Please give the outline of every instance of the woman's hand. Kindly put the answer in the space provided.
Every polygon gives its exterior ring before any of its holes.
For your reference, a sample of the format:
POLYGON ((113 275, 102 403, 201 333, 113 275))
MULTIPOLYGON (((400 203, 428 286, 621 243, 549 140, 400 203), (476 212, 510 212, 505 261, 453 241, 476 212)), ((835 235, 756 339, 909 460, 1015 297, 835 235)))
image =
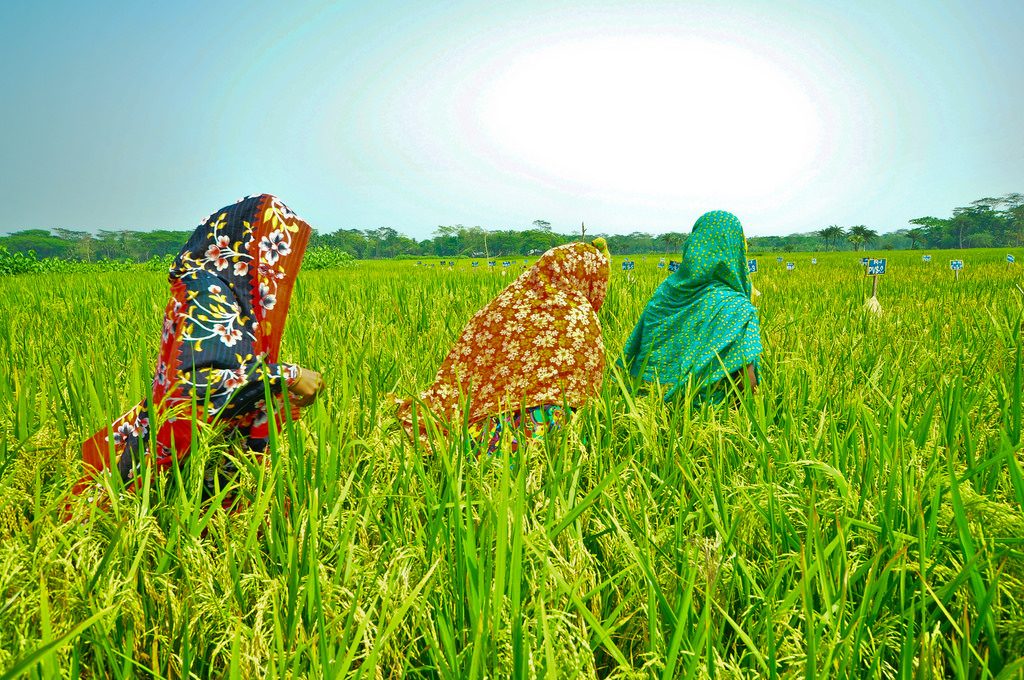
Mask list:
POLYGON ((288 387, 291 402, 300 407, 306 407, 312 404, 315 400, 317 396, 324 388, 324 382, 320 373, 306 368, 298 367, 298 376, 288 387))

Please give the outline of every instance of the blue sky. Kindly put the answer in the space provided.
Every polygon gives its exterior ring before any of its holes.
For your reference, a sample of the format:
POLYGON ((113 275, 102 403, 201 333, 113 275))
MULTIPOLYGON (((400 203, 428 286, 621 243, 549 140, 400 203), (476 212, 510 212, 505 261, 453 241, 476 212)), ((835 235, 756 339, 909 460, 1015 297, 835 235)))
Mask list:
POLYGON ((544 218, 560 231, 575 230, 583 219, 591 232, 686 231, 705 210, 726 209, 738 214, 749 234, 781 234, 859 223, 884 231, 905 227, 907 219, 929 214, 943 216, 974 199, 1024 190, 1024 2, 409 2, 5 2, 0 3, 0 80, 6 95, 0 111, 0 231, 42 227, 187 229, 211 211, 247 193, 274 192, 319 230, 389 226, 423 239, 442 223, 518 229, 544 218))

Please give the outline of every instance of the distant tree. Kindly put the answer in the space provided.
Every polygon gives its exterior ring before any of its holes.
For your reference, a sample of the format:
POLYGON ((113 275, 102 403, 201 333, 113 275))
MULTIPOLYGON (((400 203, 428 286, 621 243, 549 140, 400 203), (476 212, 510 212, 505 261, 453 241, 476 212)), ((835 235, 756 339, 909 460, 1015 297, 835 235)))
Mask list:
POLYGON ((816 233, 825 242, 826 250, 830 245, 834 248, 838 248, 838 245, 845 235, 845 231, 842 227, 835 225, 831 225, 823 229, 816 233))
POLYGON ((847 240, 854 246, 854 249, 859 251, 861 247, 864 243, 864 237, 857 233, 852 233, 847 236, 847 240))
POLYGON ((917 249, 919 243, 923 242, 925 235, 925 230, 919 226, 911 229, 905 230, 904 234, 911 240, 911 250, 917 249))
POLYGON ((994 238, 991 233, 983 231, 971 234, 967 238, 967 243, 970 248, 989 248, 994 246, 994 238))
POLYGON ((657 240, 661 242, 664 246, 666 255, 676 251, 686 240, 686 235, 676 232, 667 232, 658 236, 657 240))
POLYGON ((948 222, 951 232, 955 235, 957 246, 960 250, 964 248, 965 236, 969 235, 972 222, 970 209, 959 208, 953 210, 953 217, 948 222))
POLYGON ((876 231, 863 225, 857 225, 849 228, 849 233, 852 235, 858 236, 860 245, 867 247, 879 237, 876 231))
POLYGON ((1012 236, 1012 240, 1013 244, 1019 247, 1024 245, 1024 195, 1020 194, 1010 194, 1006 199, 1014 199, 1007 201, 1006 215, 1008 222, 1008 231, 1012 236))
POLYGON ((53 235, 47 229, 28 229, 15 232, 5 237, 2 242, 11 252, 18 252, 26 254, 33 252, 40 258, 60 257, 64 258, 69 256, 73 245, 53 235))
POLYGON ((551 232, 551 226, 550 222, 538 219, 532 223, 535 229, 551 232))
POLYGON ((924 240, 925 244, 931 247, 942 247, 948 230, 946 220, 929 216, 909 220, 909 223, 920 227, 924 230, 924 240))

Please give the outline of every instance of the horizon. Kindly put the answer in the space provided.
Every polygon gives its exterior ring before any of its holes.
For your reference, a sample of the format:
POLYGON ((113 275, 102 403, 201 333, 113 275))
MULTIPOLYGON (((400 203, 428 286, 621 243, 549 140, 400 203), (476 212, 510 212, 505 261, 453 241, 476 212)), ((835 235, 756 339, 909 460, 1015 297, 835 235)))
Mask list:
POLYGON ((170 8, 112 2, 3 5, 0 17, 12 30, 0 52, 7 67, 9 106, 1 114, 8 160, 0 180, 0 235, 28 229, 190 230, 207 214, 245 193, 275 193, 320 232, 388 226, 421 242, 443 224, 477 224, 489 229, 527 230, 535 219, 546 220, 560 234, 573 234, 582 220, 594 234, 689 232, 698 216, 719 207, 737 214, 750 237, 807 235, 830 225, 863 225, 885 234, 909 227, 907 220, 928 215, 940 217, 985 196, 1002 196, 1024 187, 1024 131, 1015 120, 1024 90, 1024 41, 1019 39, 1024 3, 1003 2, 858 6, 797 2, 763 7, 758 4, 569 2, 481 7, 463 1, 437 6, 389 2, 357 7, 307 1, 290 5, 186 2, 170 8))
MULTIPOLYGON (((175 232, 190 233, 201 224, 183 229, 160 227, 149 229, 127 228, 100 228, 89 230, 66 227, 30 227, 8 231, 0 230, 0 238, 23 231, 46 230, 53 236, 58 229, 87 232, 91 237, 96 237, 99 231, 143 233, 166 232, 175 232)), ((692 226, 685 230, 667 230, 658 232, 638 230, 631 232, 611 232, 587 230, 587 237, 627 236, 637 233, 652 236, 658 236, 670 233, 689 235, 692 230, 692 226)), ((818 230, 806 232, 795 232, 787 234, 749 234, 746 238, 783 238, 802 237, 815 238, 819 237, 818 230)), ((352 229, 365 233, 378 228, 387 228, 387 224, 368 229, 351 228, 325 229, 312 228, 315 234, 329 235, 339 231, 346 231, 352 229)), ((526 228, 506 227, 485 228, 488 233, 502 231, 523 232, 538 229, 532 225, 526 228)), ((415 238, 418 242, 429 240, 436 234, 436 230, 442 226, 461 226, 466 229, 483 228, 479 225, 438 225, 433 232, 422 238, 415 238)), ((557 230, 553 228, 549 231, 559 236, 568 237, 575 236, 574 232, 557 230)), ((892 235, 908 227, 902 227, 888 231, 876 230, 879 236, 892 235)), ((862 225, 839 225, 846 231, 852 226, 864 226, 862 225)), ((409 234, 396 230, 402 236, 414 238, 409 234)))

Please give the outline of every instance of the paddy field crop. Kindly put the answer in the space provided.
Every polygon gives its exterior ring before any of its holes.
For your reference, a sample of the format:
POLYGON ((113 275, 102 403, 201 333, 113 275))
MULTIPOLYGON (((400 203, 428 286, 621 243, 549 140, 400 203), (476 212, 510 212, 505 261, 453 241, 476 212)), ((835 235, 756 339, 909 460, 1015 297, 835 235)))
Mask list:
MULTIPOLYGON (((631 392, 617 369, 608 370, 601 396, 579 412, 559 436, 511 455, 467 461, 458 439, 435 438, 427 449, 409 443, 392 415, 391 396, 424 389, 461 328, 520 269, 416 266, 412 261, 362 262, 348 269, 300 274, 281 357, 323 372, 328 386, 323 398, 277 438, 266 463, 256 463, 209 430, 183 468, 114 503, 108 513, 61 522, 63 497, 80 473, 78 443, 141 398, 151 378, 168 286, 159 273, 28 275, 0 279, 0 676, 63 677, 809 677, 1020 677, 1024 663, 1024 454, 1022 439, 1024 273, 999 250, 933 251, 930 265, 916 252, 887 253, 888 272, 880 282, 881 317, 864 310, 869 283, 853 253, 761 255, 754 280, 765 348, 760 389, 737 403, 698 407, 631 392), (225 454, 239 459, 243 508, 232 515, 199 500, 203 466, 225 454), (963 258, 966 267, 956 282, 947 263, 963 258)), ((608 298, 600 313, 610 367, 653 289, 665 277, 654 256, 635 256, 636 269, 623 273, 616 256, 608 298)))

